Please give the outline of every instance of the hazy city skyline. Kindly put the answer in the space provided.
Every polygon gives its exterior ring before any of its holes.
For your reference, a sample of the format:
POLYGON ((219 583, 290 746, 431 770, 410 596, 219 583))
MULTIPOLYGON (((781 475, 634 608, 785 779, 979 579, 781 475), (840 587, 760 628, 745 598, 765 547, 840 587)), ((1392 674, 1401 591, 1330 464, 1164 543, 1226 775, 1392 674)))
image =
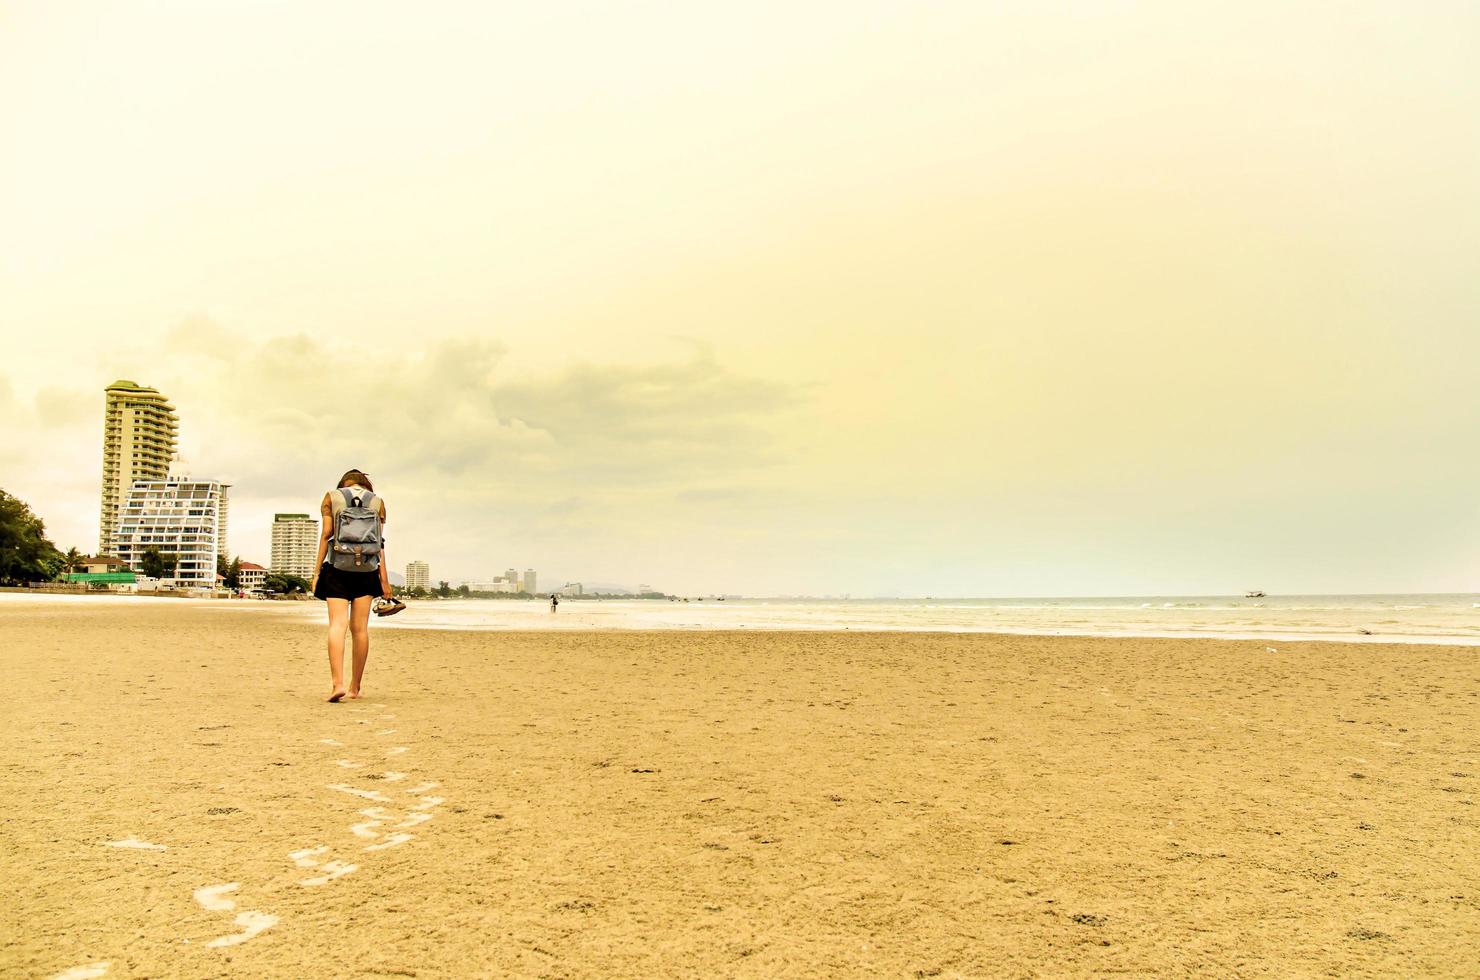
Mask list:
POLYGON ((0 13, 0 333, 1 486, 33 505, 59 545, 91 550, 97 536, 104 385, 127 377, 169 396, 191 474, 231 483, 231 551, 266 566, 273 513, 309 512, 344 468, 365 468, 387 501, 390 564, 422 559, 454 583, 533 563, 544 581, 643 583, 684 594, 998 595, 1466 591, 1480 587, 1478 444, 1480 135, 1479 8, 1455 4, 1239 5, 1187 14, 1179 3, 1061 7, 1039 5, 455 6, 426 10, 227 4, 11 7, 0 13))

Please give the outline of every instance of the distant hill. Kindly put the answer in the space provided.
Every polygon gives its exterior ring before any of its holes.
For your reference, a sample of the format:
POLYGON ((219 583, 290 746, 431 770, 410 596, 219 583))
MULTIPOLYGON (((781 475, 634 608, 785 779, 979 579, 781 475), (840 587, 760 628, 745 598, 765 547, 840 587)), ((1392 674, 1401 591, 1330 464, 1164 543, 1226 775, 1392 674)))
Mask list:
POLYGON ((590 593, 619 594, 635 594, 635 589, 629 586, 611 583, 583 582, 584 591, 590 593))

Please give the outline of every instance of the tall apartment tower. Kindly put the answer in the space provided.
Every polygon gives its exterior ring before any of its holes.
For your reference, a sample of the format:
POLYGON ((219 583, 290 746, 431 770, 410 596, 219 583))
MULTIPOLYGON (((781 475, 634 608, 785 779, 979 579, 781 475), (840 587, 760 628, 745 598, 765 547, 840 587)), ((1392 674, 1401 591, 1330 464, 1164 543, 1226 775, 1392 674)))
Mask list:
POLYGON ((419 588, 424 590, 429 588, 430 576, 429 563, 417 560, 408 563, 405 570, 406 584, 407 589, 419 588))
POLYGON ((172 404, 157 389, 141 386, 130 380, 119 379, 105 389, 105 407, 99 543, 98 555, 115 555, 115 537, 125 498, 136 480, 161 481, 168 477, 171 459, 176 449, 178 419, 172 404))
POLYGON ((526 569, 522 583, 522 591, 532 594, 537 593, 536 577, 536 573, 534 569, 526 569))
POLYGON ((313 576, 319 538, 319 523, 308 514, 294 514, 280 513, 274 515, 271 537, 271 572, 294 575, 307 579, 313 576))
POLYGON ((228 537, 229 495, 230 484, 220 484, 221 490, 217 519, 217 541, 218 555, 224 560, 228 562, 232 559, 229 552, 228 537))
POLYGON ((224 530, 224 512, 229 486, 216 481, 196 480, 180 474, 157 480, 137 479, 127 492, 113 537, 118 556, 136 571, 143 571, 144 553, 152 549, 164 555, 174 555, 174 568, 166 570, 164 580, 176 588, 214 589, 216 584, 217 556, 221 550, 217 535, 224 530))

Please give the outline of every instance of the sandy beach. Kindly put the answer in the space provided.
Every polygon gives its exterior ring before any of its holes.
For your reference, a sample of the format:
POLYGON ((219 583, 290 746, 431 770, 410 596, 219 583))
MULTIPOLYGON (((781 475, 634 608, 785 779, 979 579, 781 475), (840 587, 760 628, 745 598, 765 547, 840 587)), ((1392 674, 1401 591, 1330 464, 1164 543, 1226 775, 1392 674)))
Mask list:
POLYGON ((320 627, 267 612, 206 605, 10 602, 0 607, 0 975, 28 977, 603 976, 1480 976, 1480 657, 1476 648, 1229 641, 844 632, 484 632, 376 630, 365 700, 330 707, 320 627))

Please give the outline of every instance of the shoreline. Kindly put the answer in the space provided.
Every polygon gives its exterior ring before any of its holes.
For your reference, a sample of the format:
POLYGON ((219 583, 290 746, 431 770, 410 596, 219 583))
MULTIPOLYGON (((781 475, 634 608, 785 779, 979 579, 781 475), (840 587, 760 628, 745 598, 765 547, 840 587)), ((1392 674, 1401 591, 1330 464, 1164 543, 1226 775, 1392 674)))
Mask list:
MULTIPOLYGON (((724 612, 754 612, 754 623, 664 621, 666 612, 678 616, 691 612, 657 600, 607 600, 603 609, 565 609, 551 616, 542 600, 493 600, 498 620, 450 622, 427 621, 417 615, 459 614, 470 610, 462 604, 485 600, 410 601, 407 612, 376 622, 377 627, 398 631, 423 630, 438 633, 580 632, 869 634, 944 635, 1172 640, 1208 639, 1235 642, 1295 643, 1332 643, 1348 645, 1398 645, 1428 647, 1480 647, 1480 636, 1449 633, 1360 632, 1333 627, 1328 631, 1289 629, 1274 624, 1263 630, 1194 625, 1178 629, 1153 625, 1088 627, 1071 625, 1018 626, 1003 624, 957 625, 862 622, 811 623, 788 620, 764 621, 773 606, 758 601, 752 606, 737 601, 724 612), (610 609, 625 611, 630 601, 642 615, 627 621, 608 614, 610 609)), ((229 609, 277 616, 287 622, 301 622, 321 616, 321 605, 314 599, 239 599, 97 593, 38 593, 19 589, 0 591, 0 610, 30 601, 37 606, 87 604, 117 607, 163 603, 175 605, 185 598, 191 608, 229 609)))

